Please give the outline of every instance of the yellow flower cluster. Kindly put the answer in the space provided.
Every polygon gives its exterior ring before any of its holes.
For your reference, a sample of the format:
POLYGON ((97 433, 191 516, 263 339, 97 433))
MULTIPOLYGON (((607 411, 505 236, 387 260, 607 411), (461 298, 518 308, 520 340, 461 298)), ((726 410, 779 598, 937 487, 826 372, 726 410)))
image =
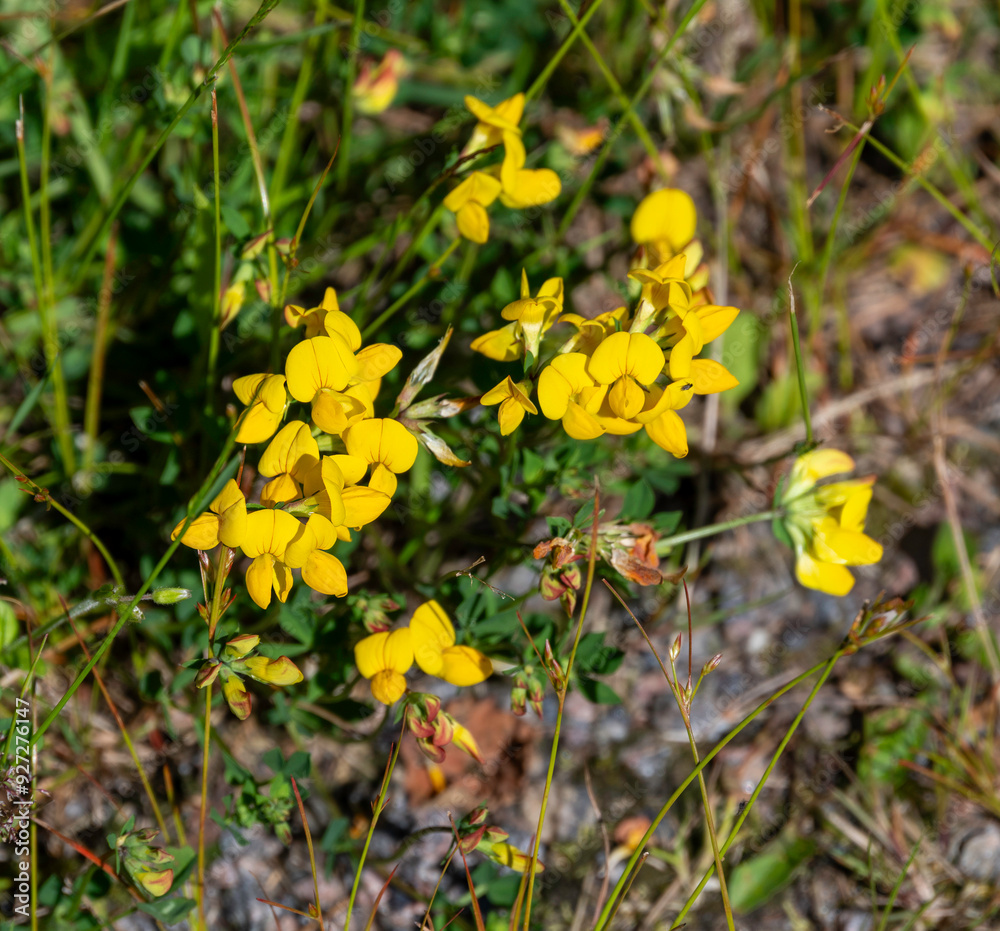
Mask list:
POLYGON ((503 143, 505 155, 501 164, 485 171, 475 170, 444 198, 444 207, 455 213, 459 234, 475 243, 485 243, 489 235, 488 207, 498 198, 506 206, 519 209, 545 204, 555 199, 561 193, 561 182, 558 175, 550 169, 525 169, 526 153, 519 124, 523 115, 525 96, 520 93, 492 107, 472 96, 465 96, 465 105, 478 121, 463 152, 463 158, 503 143))
POLYGON ((443 679, 456 686, 470 686, 482 682, 493 673, 492 663, 485 655, 471 647, 456 644, 456 634, 450 619, 437 601, 432 600, 416 608, 408 627, 374 633, 364 638, 355 646, 355 660, 359 672, 369 680, 373 698, 384 704, 392 704, 402 696, 406 689, 405 675, 415 662, 426 673, 443 679))
MULTIPOLYGON (((681 458, 689 452, 685 427, 678 413, 695 395, 715 394, 736 386, 739 382, 719 362, 695 357, 729 327, 739 312, 737 308, 711 304, 701 244, 694 238, 696 215, 692 199, 682 191, 666 190, 651 194, 638 206, 631 226, 634 239, 657 264, 651 268, 636 267, 628 276, 641 284, 641 296, 633 314, 624 306, 590 319, 563 311, 564 292, 562 279, 548 279, 533 298, 523 271, 521 297, 504 308, 500 316, 513 322, 473 340, 472 349, 498 361, 513 361, 527 355, 537 361, 543 336, 556 323, 568 323, 577 330, 557 351, 537 377, 538 403, 545 418, 561 421, 566 432, 576 439, 593 439, 605 434, 626 435, 644 429, 657 445, 681 458)), ((534 386, 530 378, 515 384, 509 377, 480 398, 482 405, 500 404, 500 430, 505 436, 517 428, 526 413, 538 413, 530 397, 534 386)))
POLYGON ((383 343, 362 347, 361 334, 354 322, 339 309, 335 290, 328 289, 321 305, 311 309, 289 306, 284 313, 291 327, 304 326, 305 336, 288 354, 283 374, 253 374, 235 380, 234 391, 247 408, 240 419, 236 440, 247 445, 271 440, 259 460, 258 471, 268 480, 260 492, 260 508, 250 509, 237 482, 230 480, 204 513, 194 520, 182 537, 183 544, 205 551, 219 544, 242 551, 251 561, 246 573, 247 590, 257 605, 267 609, 273 593, 284 603, 293 585, 292 570, 300 569, 303 581, 316 592, 341 597, 347 594, 347 574, 342 562, 329 552, 338 540, 350 540, 350 533, 375 520, 388 506, 397 486, 397 475, 412 468, 419 446, 414 436, 397 420, 374 417, 374 404, 383 376, 394 368, 402 356, 400 349, 383 343), (312 425, 293 419, 279 429, 291 400, 310 405, 312 425), (322 433, 325 448, 343 449, 330 455, 321 455, 318 438, 322 433))
POLYGON ((873 564, 882 558, 883 546, 862 532, 872 494, 873 477, 835 482, 823 486, 816 483, 822 479, 853 470, 855 461, 847 454, 836 449, 818 449, 797 458, 780 501, 785 512, 783 522, 796 550, 796 576, 801 585, 838 596, 846 595, 853 587, 854 579, 847 567, 873 564))

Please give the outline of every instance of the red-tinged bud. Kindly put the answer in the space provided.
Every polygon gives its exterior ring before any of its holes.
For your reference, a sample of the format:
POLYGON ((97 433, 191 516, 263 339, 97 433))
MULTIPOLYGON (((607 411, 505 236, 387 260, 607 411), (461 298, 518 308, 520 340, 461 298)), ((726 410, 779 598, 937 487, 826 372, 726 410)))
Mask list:
POLYGON ((454 723, 454 734, 452 740, 452 744, 475 759, 480 764, 484 763, 479 747, 471 733, 462 724, 454 723))
POLYGON ((258 635, 244 634, 231 639, 227 642, 223 651, 223 656, 227 659, 239 659, 244 657, 258 646, 260 642, 260 638, 258 635))
POLYGON ((458 844, 461 851, 465 854, 469 854, 473 852, 482 840, 487 829, 485 824, 480 826, 475 830, 468 834, 460 838, 458 844))
POLYGON ((245 244, 241 252, 241 260, 249 261, 260 255, 266 247, 269 236, 273 233, 273 230, 269 230, 254 237, 245 244))
POLYGON ((213 659, 207 661, 199 670, 195 679, 195 684, 198 689, 203 688, 214 682, 219 673, 221 666, 218 660, 213 659))
POLYGON ((435 729, 433 725, 416 714, 412 714, 407 717, 408 728, 418 740, 432 738, 435 733, 435 729))
POLYGON ((466 816, 465 821, 471 825, 485 825, 489 812, 488 806, 483 803, 466 816))
POLYGON ((281 822, 274 825, 275 834, 284 846, 289 846, 292 840, 292 832, 290 827, 286 822, 281 822))
POLYGON ((723 657, 723 653, 718 653, 709 660, 703 667, 701 674, 704 676, 716 669, 721 663, 723 657))
POLYGON ((424 739, 417 739, 416 743, 419 749, 431 760, 435 763, 439 764, 443 762, 445 758, 445 752, 443 748, 435 745, 428 740, 424 739))
POLYGON ((443 747, 449 745, 452 741, 455 735, 456 723, 454 719, 451 715, 443 712, 437 715, 433 723, 435 731, 432 741, 437 747, 443 747))
POLYGON ((682 645, 682 636, 679 632, 669 650, 669 656, 671 661, 675 661, 680 653, 682 645))
POLYGON ((171 869, 160 871, 138 870, 133 874, 133 878, 138 885, 151 896, 158 897, 165 895, 170 889, 173 883, 173 873, 171 869))
POLYGON ((511 696, 511 709, 514 714, 518 716, 523 716, 526 712, 527 689, 522 686, 516 686, 512 689, 511 696))
POLYGON ((508 832, 507 832, 495 825, 490 825, 486 830, 486 839, 491 843, 499 843, 507 840, 509 836, 508 832))

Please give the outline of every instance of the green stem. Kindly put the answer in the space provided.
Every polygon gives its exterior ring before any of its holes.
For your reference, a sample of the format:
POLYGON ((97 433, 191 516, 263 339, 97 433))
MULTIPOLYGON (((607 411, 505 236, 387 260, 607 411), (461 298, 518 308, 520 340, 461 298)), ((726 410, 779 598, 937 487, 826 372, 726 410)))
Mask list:
POLYGON ((364 329, 362 335, 365 340, 374 333, 414 296, 418 293, 429 283, 437 277, 440 267, 444 262, 455 250, 461 242, 461 238, 456 238, 451 243, 432 265, 430 265, 405 293, 386 309, 383 313, 364 329))
MULTIPOLYGON (((745 718, 708 753, 674 792, 663 806, 637 846, 624 871, 602 911, 593 931, 602 931, 607 925, 615 900, 621 892, 629 874, 639 859, 643 848, 676 801, 713 759, 769 706, 780 697, 816 673, 824 669, 833 660, 825 660, 802 673, 765 700, 745 718)), ((843 651, 834 655, 838 660, 843 651)))
POLYGON ((529 931, 533 889, 542 835, 556 762, 566 699, 568 692, 570 679, 582 633, 592 591, 597 557, 597 539, 600 515, 600 493, 595 489, 594 502, 594 514, 589 552, 587 576, 573 645, 560 686, 557 690, 558 708, 550 756, 535 835, 531 861, 529 868, 525 901, 524 931, 529 931))
POLYGON ((774 509, 744 517, 738 518, 669 536, 656 541, 656 552, 662 556, 668 554, 673 548, 681 544, 712 536, 743 526, 759 522, 767 521, 783 517, 783 511, 779 509, 774 509))
MULTIPOLYGON (((779 744, 772 758, 747 802, 721 849, 721 854, 725 854, 735 841, 739 831, 757 800, 771 774, 814 699, 841 657, 848 651, 849 647, 842 647, 825 663, 813 668, 809 674, 822 667, 822 673, 790 727, 779 744)), ((710 867, 671 926, 672 929, 679 927, 684 917, 696 901, 701 891, 708 882, 714 867, 710 867)))
POLYGON ((356 80, 359 49, 359 40, 364 10, 364 0, 355 0, 354 13, 351 30, 346 82, 343 90, 342 157, 337 167, 338 191, 342 194, 346 189, 349 169, 352 140, 353 106, 353 88, 356 80))
POLYGON ((593 0, 592 4, 586 11, 581 19, 576 20, 570 9, 570 15, 574 24, 572 30, 563 41, 558 49, 550 59, 543 70, 525 93, 526 102, 531 100, 539 94, 564 56, 568 52, 576 38, 582 35, 587 24, 600 7, 604 0, 593 0))
MULTIPOLYGON (((578 33, 581 41, 590 53, 614 95, 622 106, 625 114, 658 171, 665 176, 665 170, 658 151, 647 129, 632 108, 620 84, 585 31, 581 29, 578 33)), ((579 22, 568 0, 558 0, 574 27, 578 26, 579 22)), ((587 12, 588 17, 600 3, 595 3, 587 12)), ((576 28, 571 35, 577 35, 576 28)))
POLYGON ((806 434, 806 443, 811 447, 814 442, 805 370, 802 358, 798 321, 796 313, 794 293, 790 273, 788 282, 789 288, 789 316, 792 346, 796 369, 802 412, 806 434))
POLYGON ((70 512, 59 502, 50 495, 46 489, 41 488, 12 462, 0 453, 0 463, 25 484, 35 489, 36 495, 43 497, 45 502, 61 514, 86 536, 98 550, 106 562, 117 585, 124 586, 123 578, 116 563, 101 540, 85 523, 70 512))
POLYGON ((354 880, 352 886, 343 927, 343 931, 350 931, 350 922, 357 894, 364 865, 377 822, 386 802, 386 796, 398 757, 403 737, 406 731, 408 710, 408 706, 404 711, 400 739, 397 741, 385 773, 381 787, 373 808, 373 814, 354 880))
POLYGON ((80 270, 73 283, 73 291, 81 286, 89 265, 99 247, 103 235, 129 198, 133 188, 177 126, 206 89, 214 87, 216 75, 226 64, 247 35, 273 10, 280 0, 262 0, 260 7, 243 29, 227 47, 201 83, 194 89, 171 121, 160 134, 135 171, 125 183, 94 234, 81 262, 80 270))
MULTIPOLYGON (((42 259, 40 258, 33 217, 30 205, 30 191, 24 142, 25 125, 22 102, 20 118, 16 122, 16 143, 19 163, 23 209, 34 278, 37 304, 40 318, 43 349, 47 366, 52 375, 54 398, 53 427, 65 474, 71 477, 75 470, 75 457, 72 442, 67 394, 58 339, 58 326, 53 314, 53 305, 49 298, 49 290, 46 286, 42 259)), ((42 172, 43 186, 47 195, 47 163, 42 172)), ((47 197, 42 196, 43 213, 47 220, 47 197)), ((47 160, 43 151, 43 160, 47 160)))
POLYGON ((199 815, 199 830, 197 859, 198 879, 196 886, 196 895, 199 918, 202 929, 208 929, 205 911, 205 828, 207 813, 208 787, 208 776, 210 753, 211 711, 213 692, 213 683, 209 682, 205 689, 204 737, 201 782, 201 795, 199 815))
POLYGON ((98 302, 91 352, 91 363, 88 375, 88 384, 84 416, 84 429, 87 440, 83 453, 83 469, 86 474, 93 470, 98 435, 108 327, 109 323, 112 293, 112 285, 116 253, 116 231, 112 228, 106 255, 104 276, 98 302))
POLYGON ((206 379, 205 415, 211 417, 214 409, 214 391, 220 339, 221 319, 221 276, 222 254, 222 234, 219 151, 218 113, 216 89, 213 85, 211 97, 212 137, 214 187, 214 244, 215 248, 214 275, 214 286, 210 327, 206 379))
POLYGON ((646 75, 604 143, 587 178, 573 199, 558 229, 557 236, 561 239, 570 227, 577 212, 587 197, 610 153, 613 145, 623 131, 625 121, 630 119, 630 114, 649 90, 661 63, 668 57, 676 41, 705 4, 708 0, 694 0, 693 4, 656 58, 647 69, 646 75))

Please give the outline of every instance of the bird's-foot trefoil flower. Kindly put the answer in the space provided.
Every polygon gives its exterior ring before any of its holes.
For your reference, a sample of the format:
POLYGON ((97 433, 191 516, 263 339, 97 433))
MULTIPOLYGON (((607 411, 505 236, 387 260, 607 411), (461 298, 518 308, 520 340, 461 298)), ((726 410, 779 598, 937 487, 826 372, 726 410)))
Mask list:
POLYGON ((275 433, 281 421, 287 402, 284 377, 279 375, 255 374, 236 379, 233 383, 233 389, 240 401, 249 406, 242 416, 235 442, 243 444, 252 444, 266 441, 275 433))
POLYGON ((385 631, 372 634, 361 640, 355 647, 355 661, 359 672, 369 681, 373 698, 383 704, 390 705, 400 699, 406 690, 405 674, 413 664, 414 657, 409 628, 401 628, 391 632, 385 631))
POLYGON ((796 576, 801 585, 838 596, 847 594, 853 587, 854 579, 847 567, 873 564, 881 559, 883 550, 881 545, 863 532, 868 506, 872 496, 873 477, 840 481, 822 485, 817 484, 820 480, 854 469, 854 461, 847 453, 833 449, 816 449, 799 457, 794 464, 786 485, 779 495, 779 502, 784 512, 783 525, 794 546, 796 554, 796 576))
POLYGON ((529 380, 516 383, 509 377, 483 395, 479 401, 485 406, 499 404, 498 417, 501 435, 506 436, 512 433, 521 423, 526 413, 537 414, 539 410, 530 399, 532 386, 529 380))
POLYGON ((449 618, 437 601, 432 600, 419 606, 414 613, 409 625, 415 662, 423 671, 457 686, 470 686, 484 681, 492 674, 493 668, 491 661, 479 651, 469 646, 457 645, 455 630, 449 618))
MULTIPOLYGON (((184 545, 203 551, 211 550, 220 543, 231 548, 241 547, 246 532, 247 520, 246 499, 236 482, 230 479, 209 506, 209 510, 203 513, 193 520, 180 540, 184 545)), ((175 539, 183 526, 183 520, 172 530, 171 539, 175 539)))

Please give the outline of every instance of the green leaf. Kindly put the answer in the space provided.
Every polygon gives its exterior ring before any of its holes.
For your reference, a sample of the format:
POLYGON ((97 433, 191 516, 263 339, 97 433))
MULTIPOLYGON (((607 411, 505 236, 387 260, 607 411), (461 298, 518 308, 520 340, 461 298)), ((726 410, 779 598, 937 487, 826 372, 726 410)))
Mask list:
POLYGON ((239 211, 223 203, 220 210, 224 224, 229 231, 237 240, 241 240, 251 235, 250 227, 239 211))
POLYGON ((639 521, 649 516, 652 512, 655 505, 655 494, 649 482, 641 478, 630 487, 624 498, 619 519, 623 522, 639 521))
POLYGON ((163 899, 152 902, 139 904, 138 908, 167 925, 178 923, 182 919, 193 909, 196 903, 191 899, 179 897, 163 899))
POLYGON ((816 846, 814 841, 802 838, 790 839, 782 836, 766 846, 765 850, 752 859, 743 861, 731 871, 728 881, 730 900, 734 911, 744 914, 751 912, 767 902, 778 892, 790 883, 798 869, 813 855, 816 846))
POLYGON ((621 699, 613 689, 605 683, 587 676, 579 676, 578 683, 581 693, 591 702, 597 704, 612 705, 621 704, 621 699))

